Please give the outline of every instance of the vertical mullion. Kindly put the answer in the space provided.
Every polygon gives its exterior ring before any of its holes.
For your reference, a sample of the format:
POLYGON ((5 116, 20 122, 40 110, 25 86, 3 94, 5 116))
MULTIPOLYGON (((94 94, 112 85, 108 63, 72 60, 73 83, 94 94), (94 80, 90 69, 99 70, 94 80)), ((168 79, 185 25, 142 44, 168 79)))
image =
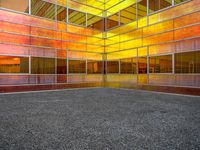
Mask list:
POLYGON ((31 74, 31 56, 29 56, 29 74, 31 74))
POLYGON ((121 74, 121 60, 119 60, 119 74, 121 74))
POLYGON ((175 54, 173 52, 172 57, 172 73, 175 74, 175 54))
POLYGON ((86 67, 85 65, 86 69, 86 71, 85 71, 87 76, 88 73, 87 68, 88 70, 88 66, 87 63, 88 65, 88 60, 86 58, 86 67))
POLYGON ((172 1, 172 6, 176 5, 175 4, 175 1, 173 0, 172 1))
POLYGON ((31 0, 29 0, 29 13, 31 16, 31 0))

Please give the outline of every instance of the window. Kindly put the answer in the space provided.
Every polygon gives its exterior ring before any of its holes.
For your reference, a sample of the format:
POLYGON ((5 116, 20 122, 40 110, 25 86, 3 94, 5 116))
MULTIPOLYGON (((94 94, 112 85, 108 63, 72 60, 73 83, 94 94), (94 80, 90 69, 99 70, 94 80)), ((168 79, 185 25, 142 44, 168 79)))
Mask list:
POLYGON ((198 51, 196 52, 191 52, 179 53, 175 54, 175 73, 200 73, 200 52, 198 51))
POLYGON ((67 63, 66 59, 57 59, 57 74, 67 74, 67 63))
POLYGON ((147 16, 147 0, 140 0, 140 2, 138 2, 138 7, 137 5, 138 8, 137 16, 138 15, 137 17, 138 19, 143 17, 147 16))
POLYGON ((167 7, 172 6, 172 0, 149 0, 149 13, 157 11, 163 9, 167 7))
POLYGON ((82 12, 77 11, 72 9, 68 9, 68 22, 74 24, 82 26, 86 26, 86 14, 82 12))
POLYGON ((188 1, 186 0, 174 0, 174 3, 175 5, 181 3, 185 1, 188 1))
POLYGON ((117 14, 112 15, 107 18, 107 29, 110 29, 114 27, 119 26, 119 13, 115 13, 117 14))
POLYGON ((103 62, 101 61, 88 61, 87 66, 87 70, 88 74, 101 74, 103 70, 103 62))
POLYGON ((0 56, 0 73, 29 73, 29 58, 27 57, 10 56, 0 56))
POLYGON ((68 64, 69 66, 68 65, 69 69, 69 73, 86 73, 86 61, 84 60, 69 60, 68 64))
POLYGON ((19 5, 19 0, 0 0, 0 7, 1 7, 17 11, 27 13, 29 13, 29 0, 20 0, 20 4, 19 5))
POLYGON ((152 73, 172 73, 172 55, 168 55, 164 56, 158 56, 150 57, 149 60, 149 72, 152 73))
POLYGON ((55 4, 50 3, 40 0, 31 0, 31 14, 37 16, 46 18, 55 20, 55 4))
POLYGON ((105 30, 104 19, 101 17, 90 14, 87 14, 87 27, 94 29, 101 30, 99 31, 104 31, 105 30))
POLYGON ((120 23, 121 25, 126 24, 135 20, 136 20, 137 16, 136 15, 136 4, 135 4, 133 5, 132 5, 120 11, 120 23))
POLYGON ((137 73, 136 68, 136 58, 129 58, 125 59, 121 59, 120 62, 120 66, 121 72, 120 70, 121 74, 136 74, 137 73))
POLYGON ((67 18, 66 20, 67 17, 66 14, 67 16, 66 12, 67 14, 66 8, 61 6, 57 5, 57 14, 56 14, 57 16, 57 20, 60 21, 66 22, 67 18))
POLYGON ((31 60, 31 73, 34 74, 55 74, 55 59, 53 58, 46 58, 32 57, 31 60))
POLYGON ((119 61, 107 61, 107 73, 119 73, 119 61))
POLYGON ((141 74, 146 74, 147 72, 147 58, 145 57, 139 57, 138 60, 138 73, 141 74))

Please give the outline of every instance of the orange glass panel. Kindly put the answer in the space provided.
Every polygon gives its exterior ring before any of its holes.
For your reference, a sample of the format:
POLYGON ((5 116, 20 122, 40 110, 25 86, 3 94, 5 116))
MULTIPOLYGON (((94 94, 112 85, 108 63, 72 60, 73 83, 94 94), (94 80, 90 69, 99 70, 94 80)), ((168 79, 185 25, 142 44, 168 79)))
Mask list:
POLYGON ((151 45, 160 43, 165 42, 172 41, 173 39, 173 32, 167 32, 165 33, 159 34, 147 37, 143 39, 143 46, 151 45))
POLYGON ((27 46, 11 45, 12 44, 0 44, 0 54, 4 54, 19 55, 29 55, 29 47, 27 46))
POLYGON ((197 23, 200 22, 200 18, 199 15, 200 17, 200 12, 197 12, 187 15, 174 19, 174 27, 177 28, 191 24, 197 23))
POLYGON ((31 45, 40 46, 48 47, 57 48, 61 48, 61 41, 55 40, 50 40, 45 38, 41 38, 31 37, 31 45))
POLYGON ((1 32, 0 33, 0 38, 1 42, 11 43, 20 44, 30 44, 30 37, 28 36, 24 36, 16 34, 12 34, 1 32))
POLYGON ((32 56, 43 57, 41 56, 48 57, 56 57, 56 50, 52 48, 47 48, 39 47, 31 46, 30 49, 30 55, 32 56))
POLYGON ((168 21, 167 21, 153 25, 143 28, 143 36, 154 35, 152 34, 160 33, 165 31, 172 30, 173 28, 173 22, 174 21, 170 20, 168 21))
POLYGON ((22 34, 30 34, 30 26, 28 26, 20 24, 11 23, 2 21, 1 23, 0 21, 0 26, 2 31, 9 32, 17 33, 22 34))
POLYGON ((62 42, 62 48, 64 49, 77 50, 82 51, 86 51, 87 47, 86 49, 87 45, 85 44, 78 43, 72 42, 62 42))
POLYGON ((149 46, 149 55, 153 55, 165 53, 170 53, 175 52, 176 47, 175 44, 176 43, 168 43, 164 44, 160 44, 151 46, 149 46))
POLYGON ((61 32, 60 32, 53 30, 44 29, 44 28, 31 27, 31 34, 35 36, 45 37, 50 38, 57 39, 61 39, 61 32))
POLYGON ((184 38, 195 37, 200 36, 200 25, 194 25, 196 26, 192 26, 184 28, 178 29, 180 30, 175 30, 174 33, 174 38, 175 40, 179 40, 184 38))

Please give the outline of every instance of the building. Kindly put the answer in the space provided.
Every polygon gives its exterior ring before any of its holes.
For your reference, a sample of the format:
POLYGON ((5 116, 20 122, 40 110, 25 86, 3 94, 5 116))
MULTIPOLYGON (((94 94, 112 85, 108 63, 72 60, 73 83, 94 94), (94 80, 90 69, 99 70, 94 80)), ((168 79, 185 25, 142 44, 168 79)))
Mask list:
POLYGON ((0 92, 31 90, 37 90, 61 88, 98 86, 135 88, 161 91, 180 92, 187 92, 200 93, 200 5, 200 0, 19 0, 0 0, 0 88, 0 92))

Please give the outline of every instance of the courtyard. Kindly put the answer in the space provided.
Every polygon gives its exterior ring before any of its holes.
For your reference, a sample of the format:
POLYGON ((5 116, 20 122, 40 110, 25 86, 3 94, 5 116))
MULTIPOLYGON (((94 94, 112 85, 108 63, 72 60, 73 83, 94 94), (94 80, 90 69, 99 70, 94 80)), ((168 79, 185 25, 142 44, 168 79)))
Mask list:
POLYGON ((148 149, 154 150, 159 149, 164 149, 168 150, 175 149, 200 149, 200 97, 160 93, 143 91, 106 88, 87 88, 83 89, 59 90, 52 91, 34 92, 7 94, 0 94, 0 149, 6 150, 9 149, 49 149, 72 149, 76 150, 89 149, 105 150, 116 149, 137 149, 135 150, 148 149))

